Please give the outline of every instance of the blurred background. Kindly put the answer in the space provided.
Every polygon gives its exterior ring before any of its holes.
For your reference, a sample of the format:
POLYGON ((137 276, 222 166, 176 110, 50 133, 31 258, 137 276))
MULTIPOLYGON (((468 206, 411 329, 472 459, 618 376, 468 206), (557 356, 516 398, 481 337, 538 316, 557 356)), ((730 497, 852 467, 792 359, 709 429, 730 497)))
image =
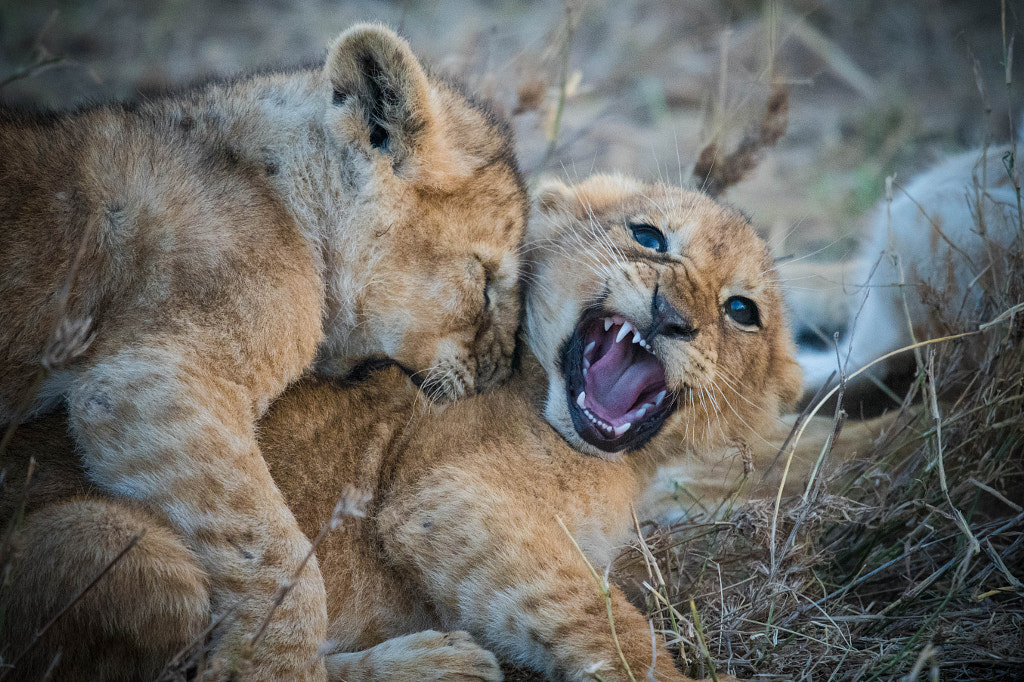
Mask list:
POLYGON ((0 100, 9 104, 54 108, 127 98, 248 70, 312 65, 322 58, 327 41, 353 22, 375 19, 397 28, 435 69, 458 76, 514 122, 523 168, 533 177, 546 170, 572 179, 608 169, 694 185, 688 174, 701 147, 713 138, 734 143, 762 112, 772 75, 789 83, 790 113, 788 132, 764 158, 750 179, 730 191, 726 198, 750 214, 778 256, 813 254, 813 259, 838 260, 850 254, 862 225, 861 216, 882 195, 885 177, 894 173, 903 181, 951 151, 1006 140, 1022 103, 1020 79, 1006 86, 1003 56, 1014 36, 1020 38, 1024 6, 1001 0, 717 0, 464 1, 304 0, 103 0, 82 3, 68 0, 0 1, 0 100))

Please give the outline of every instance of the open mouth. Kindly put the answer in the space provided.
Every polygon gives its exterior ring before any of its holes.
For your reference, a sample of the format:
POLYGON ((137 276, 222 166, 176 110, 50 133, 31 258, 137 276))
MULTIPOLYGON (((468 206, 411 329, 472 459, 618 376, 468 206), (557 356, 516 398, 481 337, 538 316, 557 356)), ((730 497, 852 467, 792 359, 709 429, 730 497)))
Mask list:
POLYGON ((629 319, 619 314, 605 311, 585 313, 563 351, 563 366, 570 414, 577 432, 586 442, 606 452, 615 452, 640 448, 658 432, 676 406, 675 396, 668 391, 664 367, 649 342, 629 319))

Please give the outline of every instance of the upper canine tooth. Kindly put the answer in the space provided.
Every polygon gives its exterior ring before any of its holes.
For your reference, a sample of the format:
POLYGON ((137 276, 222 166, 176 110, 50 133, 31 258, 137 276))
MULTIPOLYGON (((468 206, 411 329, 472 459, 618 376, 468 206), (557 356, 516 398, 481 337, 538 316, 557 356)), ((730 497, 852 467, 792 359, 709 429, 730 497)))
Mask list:
POLYGON ((659 392, 655 398, 655 405, 660 406, 667 394, 667 391, 663 390, 663 391, 659 392))
POLYGON ((648 407, 645 403, 636 413, 636 418, 640 418, 644 417, 647 411, 648 407))
POLYGON ((616 437, 623 435, 631 426, 631 422, 626 422, 618 427, 614 428, 614 433, 616 437))
POLYGON ((619 332, 616 337, 615 342, 617 343, 621 342, 624 337, 633 329, 631 325, 628 321, 624 321, 622 325, 619 332))
POLYGON ((605 318, 604 321, 604 329, 606 332, 610 329, 613 324, 613 321, 609 318, 605 318))
POLYGON ((577 405, 581 408, 585 408, 585 391, 581 391, 577 398, 577 405))

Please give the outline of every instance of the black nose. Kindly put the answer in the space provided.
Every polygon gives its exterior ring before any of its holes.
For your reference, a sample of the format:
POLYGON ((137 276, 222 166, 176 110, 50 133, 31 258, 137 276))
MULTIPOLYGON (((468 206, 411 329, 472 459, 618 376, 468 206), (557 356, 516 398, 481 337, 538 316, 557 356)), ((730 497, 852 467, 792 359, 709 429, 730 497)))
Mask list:
POLYGON ((652 326, 650 338, 654 335, 660 334, 670 338, 688 341, 693 341, 699 330, 694 327, 689 317, 679 311, 662 295, 655 293, 651 302, 652 326))

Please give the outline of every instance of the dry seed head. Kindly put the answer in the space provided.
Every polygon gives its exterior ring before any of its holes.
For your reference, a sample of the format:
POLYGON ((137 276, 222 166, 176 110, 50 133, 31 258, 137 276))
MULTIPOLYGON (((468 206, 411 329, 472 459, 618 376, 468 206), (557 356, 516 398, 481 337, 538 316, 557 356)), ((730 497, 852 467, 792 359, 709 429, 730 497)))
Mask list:
POLYGON ((341 497, 336 505, 332 514, 330 525, 332 530, 339 528, 345 517, 365 518, 366 514, 366 508, 372 497, 372 493, 358 490, 350 485, 345 488, 341 497))
POLYGON ((92 329, 92 316, 77 320, 62 318, 46 346, 41 363, 48 372, 59 368, 69 361, 83 354, 89 347, 95 338, 95 334, 92 329))

